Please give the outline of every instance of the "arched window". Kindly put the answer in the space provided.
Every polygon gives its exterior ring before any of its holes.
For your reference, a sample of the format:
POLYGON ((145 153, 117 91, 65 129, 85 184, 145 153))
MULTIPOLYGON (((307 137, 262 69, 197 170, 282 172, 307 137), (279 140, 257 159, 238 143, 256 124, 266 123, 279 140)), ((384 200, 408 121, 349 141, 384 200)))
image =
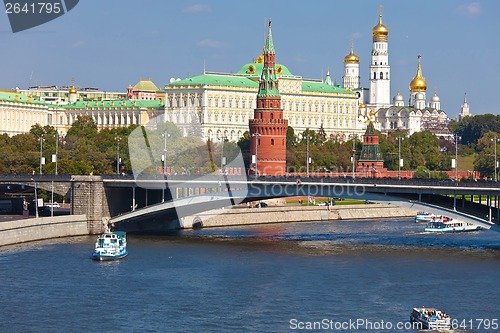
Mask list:
POLYGON ((274 139, 271 139, 271 145, 274 146, 274 139))
POLYGON ((389 79, 389 76, 387 71, 386 74, 386 79, 389 79))
POLYGON ((383 72, 380 72, 380 79, 383 79, 383 72))
MULTIPOLYGON (((273 113, 271 113, 270 116, 270 120, 273 120, 273 113)), ((272 108, 272 103, 271 106, 272 108)))
POLYGON ((376 79, 376 72, 374 72, 374 76, 373 79, 376 79))

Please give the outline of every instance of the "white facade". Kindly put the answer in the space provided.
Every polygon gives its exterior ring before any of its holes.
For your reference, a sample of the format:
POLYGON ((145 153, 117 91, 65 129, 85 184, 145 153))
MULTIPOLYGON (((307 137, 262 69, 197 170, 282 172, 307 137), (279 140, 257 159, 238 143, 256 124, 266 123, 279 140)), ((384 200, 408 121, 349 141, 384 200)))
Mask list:
MULTIPOLYGON (((201 76, 176 82, 166 86, 165 120, 174 122, 186 136, 194 124, 199 124, 202 137, 206 140, 218 140, 224 137, 231 141, 238 141, 248 129, 249 119, 253 118, 258 88, 250 79, 236 75, 216 73, 206 73, 201 76), (251 84, 247 88, 236 83, 247 79, 251 84), (228 80, 236 85, 220 85, 228 80), (202 80, 211 84, 202 84, 202 80), (188 84, 189 79, 192 83, 188 84)), ((323 127, 328 139, 341 140, 348 140, 350 134, 362 134, 363 129, 357 121, 358 102, 356 94, 318 81, 306 81, 299 77, 279 77, 278 81, 281 97, 281 104, 284 111, 284 117, 297 134, 309 129, 318 131, 323 127)))
POLYGON ((47 104, 34 101, 31 96, 27 97, 13 92, 0 92, 0 134, 6 134, 10 136, 24 133, 28 133, 33 125, 38 124, 41 126, 52 125, 52 110, 50 110, 47 104))

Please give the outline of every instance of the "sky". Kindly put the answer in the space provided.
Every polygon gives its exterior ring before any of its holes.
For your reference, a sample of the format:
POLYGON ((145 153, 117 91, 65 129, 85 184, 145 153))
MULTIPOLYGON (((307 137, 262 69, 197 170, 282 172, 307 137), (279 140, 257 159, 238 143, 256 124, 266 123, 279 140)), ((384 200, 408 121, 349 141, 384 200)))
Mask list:
POLYGON ((372 44, 371 30, 378 23, 379 5, 383 5, 383 23, 389 28, 389 63, 391 67, 391 99, 400 90, 407 102, 409 95, 409 84, 416 72, 417 56, 421 54, 422 70, 428 86, 428 100, 436 88, 442 108, 453 119, 458 114, 466 92, 472 114, 499 113, 496 98, 496 81, 500 76, 500 19, 500 1, 440 0, 403 1, 399 0, 362 0, 352 1, 318 0, 305 1, 267 0, 240 1, 230 0, 211 1, 117 0, 81 0, 76 7, 59 18, 23 32, 12 33, 6 13, 0 14, 0 65, 0 89, 25 88, 31 85, 70 85, 73 78, 77 87, 94 87, 106 91, 125 92, 128 85, 135 85, 140 79, 151 79, 161 89, 172 78, 184 78, 201 74, 205 65, 206 71, 235 73, 245 64, 253 61, 262 52, 266 19, 272 19, 273 38, 277 62, 287 66, 292 73, 307 78, 322 79, 328 68, 337 84, 342 84, 343 59, 349 52, 350 40, 354 45, 354 51, 360 58, 361 86, 367 87, 372 44))

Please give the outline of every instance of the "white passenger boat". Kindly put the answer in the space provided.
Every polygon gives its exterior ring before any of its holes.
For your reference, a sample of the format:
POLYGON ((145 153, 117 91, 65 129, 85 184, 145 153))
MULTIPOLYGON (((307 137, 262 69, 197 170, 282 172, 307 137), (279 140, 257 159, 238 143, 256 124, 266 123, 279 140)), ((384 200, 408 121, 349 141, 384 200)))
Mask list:
POLYGON ((423 329, 435 330, 450 329, 451 327, 451 317, 447 314, 434 308, 428 308, 423 307, 419 308, 414 308, 410 316, 410 322, 415 323, 420 323, 422 327, 420 328, 423 329))
POLYGON ((98 260, 102 261, 120 259, 126 257, 128 254, 126 237, 126 233, 120 231, 112 232, 108 231, 100 235, 96 241, 94 251, 92 257, 94 260, 98 260))
POLYGON ((427 232, 449 233, 462 232, 473 231, 477 231, 482 229, 482 227, 473 223, 458 220, 444 217, 445 218, 440 218, 428 223, 424 230, 427 232))
POLYGON ((419 211, 421 212, 418 212, 415 218, 415 222, 431 222, 434 217, 435 219, 436 215, 429 212, 419 211))

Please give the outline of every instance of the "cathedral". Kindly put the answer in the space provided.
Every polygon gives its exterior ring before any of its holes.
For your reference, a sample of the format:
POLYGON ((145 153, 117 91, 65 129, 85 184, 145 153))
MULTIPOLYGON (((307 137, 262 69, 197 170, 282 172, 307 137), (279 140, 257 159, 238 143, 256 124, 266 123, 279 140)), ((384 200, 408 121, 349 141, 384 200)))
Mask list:
POLYGON ((352 42, 349 54, 344 57, 343 88, 356 92, 359 98, 359 121, 367 123, 373 120, 375 128, 385 133, 397 130, 407 131, 408 135, 425 130, 429 130, 438 135, 445 135, 449 132, 447 128, 448 120, 447 114, 441 108, 441 102, 435 90, 429 101, 426 96, 427 83, 422 73, 421 59, 418 55, 418 60, 416 74, 409 84, 410 96, 407 104, 405 106, 405 100, 399 91, 390 103, 390 85, 391 75, 389 61, 388 39, 389 29, 382 23, 382 12, 379 13, 379 23, 372 28, 373 41, 369 71, 369 89, 360 87, 359 65, 360 61, 358 56, 354 53, 352 42))

